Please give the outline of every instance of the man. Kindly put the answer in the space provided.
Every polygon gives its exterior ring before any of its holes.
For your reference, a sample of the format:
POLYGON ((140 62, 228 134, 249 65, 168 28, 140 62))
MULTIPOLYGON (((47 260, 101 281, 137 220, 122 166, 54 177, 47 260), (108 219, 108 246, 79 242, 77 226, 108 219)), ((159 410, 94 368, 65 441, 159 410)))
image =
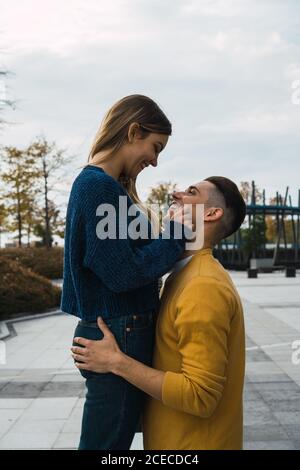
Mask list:
POLYGON ((236 184, 224 177, 211 177, 181 192, 173 192, 173 203, 170 210, 189 204, 204 204, 204 245, 198 252, 185 252, 185 258, 179 261, 166 281, 161 299, 161 305, 156 327, 156 344, 151 368, 135 360, 121 352, 114 337, 100 317, 97 323, 105 336, 102 341, 92 341, 81 338, 74 339, 83 347, 72 347, 73 356, 79 369, 92 370, 99 373, 110 372, 120 376, 149 395, 146 405, 143 419, 144 449, 168 449, 179 450, 194 449, 242 449, 243 409, 242 401, 245 361, 245 337, 242 305, 238 294, 229 275, 211 253, 216 244, 236 231, 243 222, 245 215, 245 204, 236 184))

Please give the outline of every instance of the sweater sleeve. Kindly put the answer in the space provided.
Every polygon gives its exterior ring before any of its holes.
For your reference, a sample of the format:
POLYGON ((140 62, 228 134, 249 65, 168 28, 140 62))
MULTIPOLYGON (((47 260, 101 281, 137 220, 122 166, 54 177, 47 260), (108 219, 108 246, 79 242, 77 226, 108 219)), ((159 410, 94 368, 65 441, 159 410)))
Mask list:
MULTIPOLYGON (((126 237, 122 239, 118 236, 119 225, 119 195, 124 198, 124 194, 118 184, 104 177, 100 187, 90 188, 84 192, 83 202, 83 214, 86 236, 86 243, 84 257, 84 266, 92 270, 110 290, 118 293, 123 292, 149 284, 169 271, 184 250, 185 238, 177 239, 173 238, 176 225, 182 225, 171 222, 170 227, 170 238, 163 238, 162 235, 147 244, 137 247, 126 237), (115 226, 116 237, 101 239, 97 234, 97 225, 103 218, 97 216, 97 209, 100 204, 109 204, 115 211, 116 228, 115 226)), ((127 220, 125 224, 127 229, 127 220)))
POLYGON ((178 347, 181 358, 181 373, 166 372, 163 384, 162 400, 165 405, 190 414, 204 418, 211 417, 221 398, 226 380, 226 375, 228 359, 228 340, 232 312, 230 290, 212 278, 199 277, 195 280, 191 281, 179 297, 177 305, 178 309, 175 324, 178 336, 178 347))

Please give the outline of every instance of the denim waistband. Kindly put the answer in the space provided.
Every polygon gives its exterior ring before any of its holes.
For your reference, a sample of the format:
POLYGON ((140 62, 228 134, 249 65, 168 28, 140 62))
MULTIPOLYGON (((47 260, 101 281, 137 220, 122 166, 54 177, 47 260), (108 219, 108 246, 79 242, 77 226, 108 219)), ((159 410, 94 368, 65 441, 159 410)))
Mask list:
MULTIPOLYGON (((104 322, 106 323, 110 323, 111 321, 115 321, 119 318, 123 318, 125 317, 130 318, 136 316, 134 315, 140 316, 155 315, 156 313, 156 309, 153 309, 148 311, 136 314, 123 315, 118 317, 112 317, 106 318, 102 317, 104 322)), ((87 326, 92 327, 99 328, 97 321, 79 320, 78 325, 83 326, 87 326)))
MULTIPOLYGON (((92 327, 99 328, 97 322, 91 321, 80 320, 78 323, 78 325, 83 326, 87 326, 92 327)), ((105 320, 104 321, 105 323, 105 320)))

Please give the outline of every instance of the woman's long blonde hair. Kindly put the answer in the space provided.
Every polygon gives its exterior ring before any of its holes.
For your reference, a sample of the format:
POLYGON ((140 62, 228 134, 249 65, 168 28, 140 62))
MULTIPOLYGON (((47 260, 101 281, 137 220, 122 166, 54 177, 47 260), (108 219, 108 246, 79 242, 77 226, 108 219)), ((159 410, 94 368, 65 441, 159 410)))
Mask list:
MULTIPOLYGON (((143 139, 153 132, 170 136, 172 133, 172 125, 164 113, 156 103, 150 98, 144 95, 134 94, 125 97, 118 101, 109 109, 104 118, 97 133, 88 158, 88 165, 92 160, 94 165, 99 165, 115 154, 128 139, 128 134, 129 126, 136 121, 140 126, 140 131, 143 139), (98 153, 107 150, 107 155, 94 159, 94 156, 98 153)), ((152 211, 145 206, 140 199, 137 193, 136 184, 136 179, 127 177, 121 175, 119 181, 127 192, 133 202, 141 208, 148 216, 154 226, 153 229, 157 234, 158 227, 157 221, 152 211)))

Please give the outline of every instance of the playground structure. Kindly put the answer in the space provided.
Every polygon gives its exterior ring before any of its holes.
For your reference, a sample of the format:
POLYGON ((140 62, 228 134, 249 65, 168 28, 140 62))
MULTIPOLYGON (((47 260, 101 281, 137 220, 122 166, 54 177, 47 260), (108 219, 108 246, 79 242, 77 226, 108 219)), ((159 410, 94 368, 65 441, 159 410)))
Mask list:
POLYGON ((253 181, 250 202, 247 206, 245 222, 241 228, 229 239, 225 239, 215 248, 214 253, 221 263, 228 269, 233 269, 244 270, 250 267, 263 270, 270 271, 282 268, 300 268, 300 190, 298 190, 298 206, 293 206, 288 186, 286 189, 284 198, 277 192, 272 204, 266 204, 265 189, 262 194, 261 201, 257 201, 257 192, 253 181), (265 235, 267 226, 266 221, 266 217, 272 217, 275 230, 275 239, 273 243, 268 242, 265 235), (248 232, 248 240, 250 236, 252 250, 250 252, 246 250, 245 243, 245 225, 247 226, 248 232), (292 239, 288 242, 286 221, 290 221, 292 239), (256 227, 259 223, 263 234, 262 240, 258 240, 256 227))

